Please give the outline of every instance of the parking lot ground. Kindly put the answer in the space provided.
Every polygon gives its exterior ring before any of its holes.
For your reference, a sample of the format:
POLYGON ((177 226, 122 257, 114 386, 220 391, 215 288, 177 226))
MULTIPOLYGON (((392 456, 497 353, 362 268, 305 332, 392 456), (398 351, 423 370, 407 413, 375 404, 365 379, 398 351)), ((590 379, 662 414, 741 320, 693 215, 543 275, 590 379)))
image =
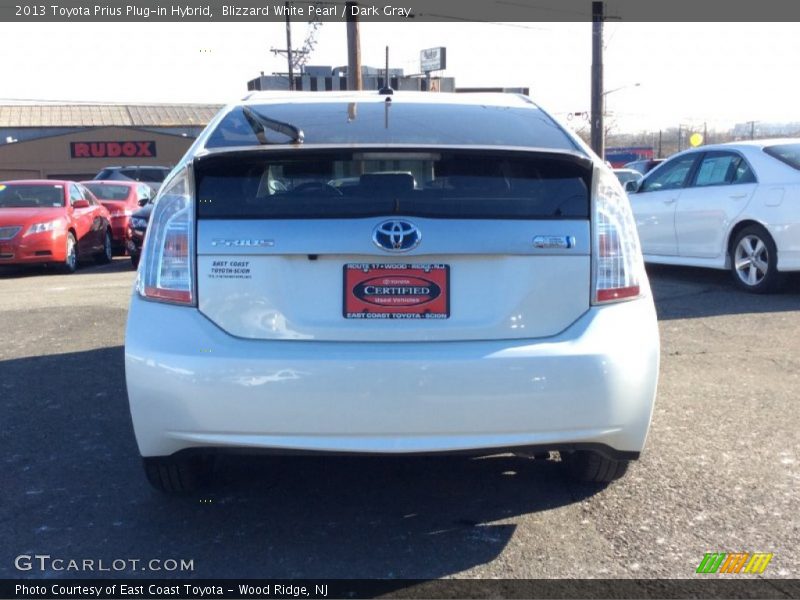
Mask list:
POLYGON ((567 482, 556 463, 505 456, 468 458, 225 457, 218 464, 215 487, 196 495, 171 499, 150 489, 143 476, 128 413, 123 366, 125 313, 134 276, 127 259, 117 258, 111 265, 85 267, 72 276, 41 270, 0 272, 0 405, 3 484, 0 488, 0 577, 94 576, 100 573, 16 571, 13 558, 21 554, 45 554, 66 559, 193 559, 193 572, 121 571, 115 575, 142 576, 298 578, 584 578, 691 578, 706 552, 772 552, 765 578, 797 578, 800 572, 800 457, 798 452, 800 369, 800 284, 794 279, 783 294, 751 297, 735 289, 726 273, 696 269, 654 267, 649 269, 659 312, 662 348, 659 394, 646 451, 624 479, 602 490, 567 482))

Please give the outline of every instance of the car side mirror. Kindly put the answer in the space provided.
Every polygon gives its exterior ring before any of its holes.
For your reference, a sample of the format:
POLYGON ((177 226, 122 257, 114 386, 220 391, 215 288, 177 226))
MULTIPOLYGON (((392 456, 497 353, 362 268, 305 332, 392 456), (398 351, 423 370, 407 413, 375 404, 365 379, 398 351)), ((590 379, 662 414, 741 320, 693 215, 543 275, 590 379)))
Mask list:
POLYGON ((146 205, 151 200, 149 197, 145 196, 146 197, 139 198, 138 203, 139 206, 142 207, 146 205))
POLYGON ((641 183, 635 180, 630 180, 625 183, 624 190, 629 193, 634 193, 638 191, 641 183))
POLYGON ((88 200, 82 199, 78 199, 80 200, 75 200, 72 205, 75 209, 89 208, 90 204, 88 200))

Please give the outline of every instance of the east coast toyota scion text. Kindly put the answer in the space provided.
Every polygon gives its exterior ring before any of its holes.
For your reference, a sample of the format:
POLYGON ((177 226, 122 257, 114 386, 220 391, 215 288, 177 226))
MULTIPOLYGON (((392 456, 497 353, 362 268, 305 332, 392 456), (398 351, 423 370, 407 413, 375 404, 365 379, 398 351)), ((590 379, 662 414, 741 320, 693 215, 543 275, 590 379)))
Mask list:
POLYGON ((152 213, 130 308, 125 348, 127 384, 135 433, 150 483, 166 491, 190 490, 209 468, 207 457, 222 450, 392 454, 467 451, 483 455, 509 451, 557 451, 578 478, 602 483, 618 478, 643 449, 653 407, 659 363, 659 344, 655 312, 628 201, 614 175, 581 142, 525 96, 322 92, 257 94, 220 111, 164 183, 152 213))

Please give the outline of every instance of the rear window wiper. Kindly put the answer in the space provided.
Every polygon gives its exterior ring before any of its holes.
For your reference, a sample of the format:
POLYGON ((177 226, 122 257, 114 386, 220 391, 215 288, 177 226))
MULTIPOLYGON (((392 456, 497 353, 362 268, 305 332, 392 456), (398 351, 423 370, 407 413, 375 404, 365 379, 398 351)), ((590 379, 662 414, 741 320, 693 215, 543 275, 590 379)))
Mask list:
POLYGON ((283 134, 290 138, 294 143, 303 143, 304 139, 304 132, 299 128, 293 125, 269 118, 246 106, 242 106, 242 111, 248 123, 256 135, 258 140, 262 145, 280 143, 268 140, 266 134, 267 129, 283 134))

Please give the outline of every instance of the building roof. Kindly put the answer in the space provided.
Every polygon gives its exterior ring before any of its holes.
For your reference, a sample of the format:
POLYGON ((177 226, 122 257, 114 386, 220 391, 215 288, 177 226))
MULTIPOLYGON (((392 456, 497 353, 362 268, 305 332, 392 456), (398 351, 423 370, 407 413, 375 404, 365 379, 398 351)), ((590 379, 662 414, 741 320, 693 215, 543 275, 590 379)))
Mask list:
POLYGON ((212 104, 1 104, 0 109, 0 127, 103 127, 112 126, 159 127, 205 126, 223 105, 212 104))

